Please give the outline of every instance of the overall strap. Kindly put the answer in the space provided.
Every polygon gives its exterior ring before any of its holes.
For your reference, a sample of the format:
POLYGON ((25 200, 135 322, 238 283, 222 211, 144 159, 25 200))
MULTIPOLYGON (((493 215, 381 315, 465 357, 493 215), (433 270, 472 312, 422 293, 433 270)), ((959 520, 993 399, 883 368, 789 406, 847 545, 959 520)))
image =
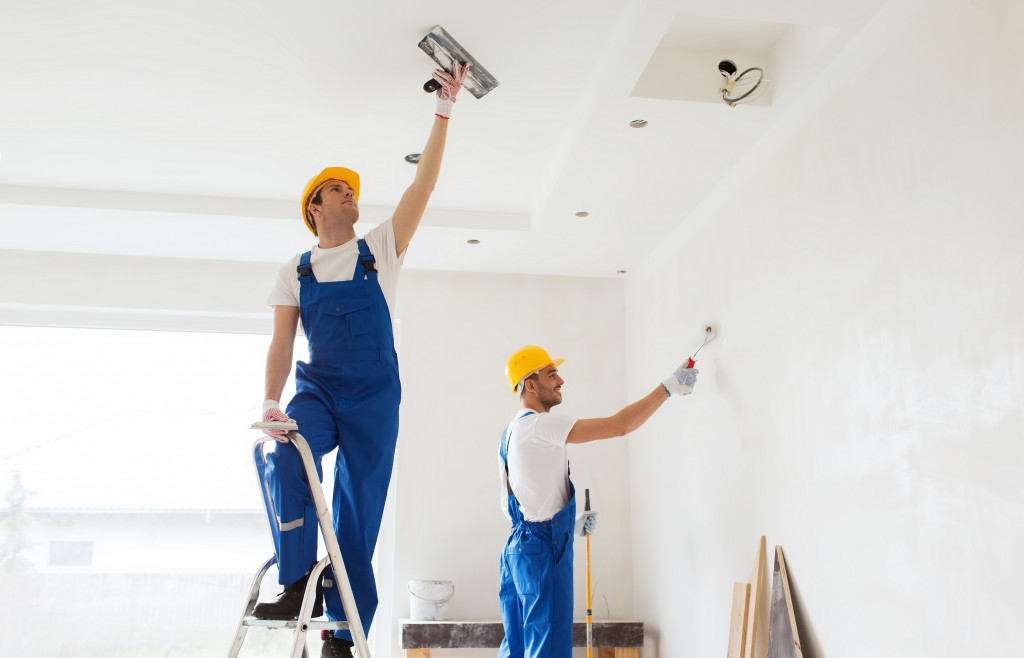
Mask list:
POLYGON ((301 256, 299 264, 297 268, 297 275, 300 282, 302 282, 304 277, 308 277, 308 281, 315 283, 316 279, 313 273, 310 261, 311 255, 311 251, 307 251, 301 256))
POLYGON ((506 428, 502 438, 502 442, 500 446, 500 455, 505 467, 507 492, 511 496, 515 496, 511 488, 509 471, 508 470, 508 460, 507 458, 512 429, 517 422, 523 418, 537 413, 535 411, 531 411, 518 417, 506 428))
POLYGON ((358 242, 359 253, 355 270, 352 280, 357 280, 365 278, 376 280, 377 276, 377 270, 375 264, 375 258, 364 239, 360 238, 358 242))

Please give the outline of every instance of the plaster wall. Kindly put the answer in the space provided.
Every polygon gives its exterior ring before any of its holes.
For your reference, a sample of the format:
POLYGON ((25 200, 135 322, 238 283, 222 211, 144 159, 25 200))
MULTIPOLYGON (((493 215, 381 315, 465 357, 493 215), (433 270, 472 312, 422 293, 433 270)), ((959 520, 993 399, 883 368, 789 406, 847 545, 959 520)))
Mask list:
POLYGON ((1016 552, 1024 537, 1024 492, 1020 484, 1024 422, 1024 278, 1020 145, 1024 136, 1020 74, 1001 66, 1021 59, 1024 10, 1016 3, 934 0, 906 15, 904 23, 880 22, 865 32, 831 82, 805 96, 815 108, 735 179, 626 284, 628 396, 645 391, 679 350, 679 333, 696 349, 704 322, 716 322, 719 336, 700 353, 697 391, 657 416, 629 440, 636 616, 649 624, 645 656, 720 656, 726 651, 732 582, 747 580, 760 535, 786 552, 805 657, 1006 655, 1017 652, 1012 630, 1023 609, 1012 585, 1024 577, 1016 552))
MULTIPOLYGON (((450 273, 417 271, 403 280, 397 315, 402 318, 401 361, 404 392, 395 482, 397 492, 394 579, 395 620, 409 615, 409 579, 452 579, 457 590, 451 604, 452 618, 498 619, 498 560, 510 525, 499 508, 498 445, 503 428, 518 409, 518 398, 504 381, 504 362, 514 349, 530 343, 543 346, 555 357, 565 357, 562 413, 578 417, 605 416, 623 407, 625 365, 622 354, 624 335, 622 282, 614 279, 450 273)), ((590 487, 593 506, 599 513, 598 530, 592 541, 594 609, 596 617, 631 617, 633 612, 629 523, 629 487, 625 438, 568 448, 572 475, 582 508, 582 491, 590 487)), ((576 618, 585 617, 585 544, 581 541, 575 545, 575 584, 576 618)), ((494 650, 433 650, 432 654, 476 658, 494 655, 494 650)))

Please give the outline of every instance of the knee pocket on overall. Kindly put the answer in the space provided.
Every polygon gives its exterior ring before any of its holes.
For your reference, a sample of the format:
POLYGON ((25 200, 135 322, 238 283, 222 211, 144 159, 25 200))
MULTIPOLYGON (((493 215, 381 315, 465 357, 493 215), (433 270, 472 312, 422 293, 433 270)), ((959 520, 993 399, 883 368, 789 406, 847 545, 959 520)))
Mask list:
POLYGON ((296 487, 308 487, 301 459, 296 449, 289 444, 277 444, 274 451, 267 455, 267 467, 264 478, 272 490, 279 488, 290 489, 296 487))

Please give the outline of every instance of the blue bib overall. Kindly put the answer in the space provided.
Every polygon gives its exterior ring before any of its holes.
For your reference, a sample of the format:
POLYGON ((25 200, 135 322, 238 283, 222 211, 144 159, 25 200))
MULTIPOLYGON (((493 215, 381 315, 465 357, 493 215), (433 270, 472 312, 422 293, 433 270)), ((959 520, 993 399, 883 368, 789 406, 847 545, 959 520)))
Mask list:
MULTIPOLYGON (((498 653, 499 658, 570 658, 572 649, 573 597, 573 550, 575 519, 575 490, 570 480, 570 501, 548 521, 531 522, 524 519, 510 484, 507 505, 513 526, 500 561, 500 599, 505 636, 498 653)), ((503 433, 499 456, 508 470, 507 449, 513 425, 532 411, 514 420, 503 433)))
MULTIPOLYGON (((309 361, 296 363, 296 393, 285 409, 309 444, 322 481, 321 458, 337 447, 333 503, 334 526, 363 627, 368 631, 378 602, 371 558, 377 539, 394 459, 398 429, 401 390, 389 309, 378 282, 374 256, 362 238, 352 281, 318 282, 310 264, 310 251, 302 255, 298 269, 300 285, 300 316, 309 347, 309 361)), ((276 547, 279 563, 279 582, 284 585, 298 580, 317 559, 318 524, 312 499, 297 450, 290 444, 278 443, 268 456, 265 476, 281 528, 276 547)), ((324 583, 326 607, 330 620, 345 620, 339 592, 329 574, 324 583)), ((336 636, 351 640, 348 631, 337 631, 336 636)))

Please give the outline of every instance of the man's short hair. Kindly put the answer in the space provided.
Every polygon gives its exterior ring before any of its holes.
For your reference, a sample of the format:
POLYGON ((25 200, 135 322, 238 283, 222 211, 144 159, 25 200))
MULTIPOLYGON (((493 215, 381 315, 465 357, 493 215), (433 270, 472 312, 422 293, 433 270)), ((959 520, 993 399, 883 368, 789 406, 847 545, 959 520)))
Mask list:
POLYGON ((525 393, 525 383, 530 380, 534 380, 535 381, 539 380, 539 372, 534 372, 524 377, 519 384, 518 387, 520 394, 521 399, 525 393))
MULTIPOLYGON (((308 204, 314 204, 319 206, 322 205, 322 199, 321 194, 323 185, 321 186, 314 195, 310 197, 308 204)), ((313 232, 315 236, 318 236, 314 217, 313 217, 307 206, 306 212, 313 232)))

